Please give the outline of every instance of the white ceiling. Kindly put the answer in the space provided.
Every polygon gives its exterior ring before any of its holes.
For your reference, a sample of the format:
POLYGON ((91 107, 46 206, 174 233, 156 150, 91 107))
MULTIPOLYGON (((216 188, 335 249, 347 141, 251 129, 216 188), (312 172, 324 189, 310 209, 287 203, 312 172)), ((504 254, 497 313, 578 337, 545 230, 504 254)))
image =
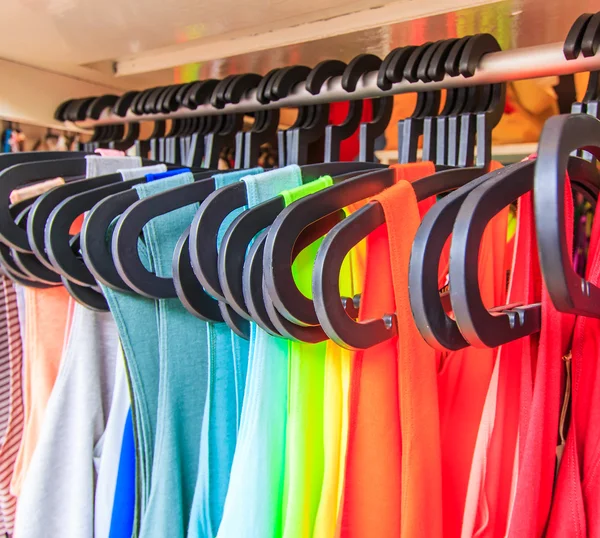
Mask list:
POLYGON ((44 68, 61 73, 88 77, 84 66, 109 60, 105 65, 100 64, 104 71, 109 71, 111 62, 116 59, 195 41, 200 41, 231 33, 255 34, 369 8, 382 3, 381 0, 326 0, 327 7, 323 9, 323 0, 223 0, 216 1, 177 0, 4 0, 1 4, 0 31, 0 58, 44 68))
POLYGON ((269 49, 275 52, 281 47, 345 34, 350 42, 356 38, 349 33, 370 28, 390 28, 393 23, 484 4, 496 4, 490 14, 499 18, 513 15, 538 16, 535 26, 529 26, 527 33, 540 35, 540 41, 548 42, 557 23, 562 28, 581 12, 592 10, 596 0, 452 0, 280 0, 5 0, 0 3, 0 58, 94 81, 113 84, 122 87, 131 87, 149 79, 142 77, 117 80, 113 75, 113 64, 118 61, 121 74, 142 73, 170 68, 193 61, 206 61, 269 49), (235 43, 244 43, 242 48, 236 47, 235 43), (292 42, 286 35, 294 35, 292 42))

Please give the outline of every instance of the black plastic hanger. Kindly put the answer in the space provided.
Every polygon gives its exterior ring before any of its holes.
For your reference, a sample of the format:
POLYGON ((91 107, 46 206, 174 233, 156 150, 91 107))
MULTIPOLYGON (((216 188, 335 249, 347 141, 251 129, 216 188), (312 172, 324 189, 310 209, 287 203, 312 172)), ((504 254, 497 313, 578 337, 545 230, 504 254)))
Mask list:
MULTIPOLYGON (((479 246, 487 223, 502 209, 533 188, 534 170, 549 165, 530 161, 517 167, 510 167, 471 192, 461 206, 454 225, 450 256, 450 297, 456 322, 465 340, 472 345, 483 347, 495 347, 539 331, 541 326, 541 304, 499 306, 488 311, 482 301, 478 283, 478 262, 479 246)), ((569 161, 568 167, 569 175, 575 185, 583 185, 587 195, 595 204, 600 186, 600 176, 596 168, 589 162, 575 157, 570 157, 565 153, 569 161)), ((553 266, 552 273, 560 273, 563 267, 553 266)), ((579 283, 581 279, 577 277, 577 291, 581 290, 579 283)), ((548 190, 548 183, 544 181, 543 190, 548 190)))
MULTIPOLYGON (((243 114, 230 114, 223 116, 224 122, 219 130, 212 132, 206 136, 205 145, 205 158, 207 167, 212 168, 217 168, 220 154, 223 148, 228 147, 235 148, 236 134, 243 130, 243 114)), ((228 103, 238 103, 245 94, 250 90, 258 86, 262 77, 255 74, 246 74, 242 75, 231 75, 225 78, 217 84, 211 96, 210 101, 213 106, 217 108, 223 108, 228 103)), ((237 149, 241 151, 242 147, 237 149)))
MULTIPOLYGON (((326 125, 325 130, 325 139, 324 162, 332 162, 339 161, 341 142, 351 136, 356 131, 359 126, 362 114, 363 106, 363 100, 354 100, 350 101, 348 114, 342 123, 338 125, 326 125)), ((315 95, 319 94, 324 84, 331 78, 337 76, 343 76, 347 69, 347 64, 337 60, 326 60, 321 62, 310 71, 305 83, 305 87, 311 94, 315 95)))
POLYGON ((93 153, 84 151, 78 152, 52 151, 48 151, 46 152, 28 152, 8 153, 0 154, 0 172, 12 166, 19 164, 32 163, 40 161, 57 160, 71 160, 75 158, 82 158, 93 153))
POLYGON ((219 161, 221 150, 226 147, 233 147, 235 144, 235 134, 243 129, 243 114, 230 114, 223 117, 222 127, 219 131, 210 133, 206 136, 205 143, 205 163, 208 168, 218 168, 219 161))
MULTIPOLYGON (((373 105, 373 119, 369 122, 361 123, 359 127, 359 155, 358 160, 364 162, 374 162, 374 140, 382 134, 389 123, 393 109, 393 97, 383 97, 372 101, 373 105)), ((371 54, 361 54, 356 57, 349 63, 342 76, 342 88, 349 93, 354 92, 361 77, 367 73, 380 70, 383 63, 379 57, 371 54)))
POLYGON ((140 127, 139 123, 135 122, 130 122, 127 127, 127 131, 124 137, 119 140, 114 141, 112 144, 113 148, 121 151, 125 152, 135 145, 140 135, 140 127))
POLYGON ((189 254, 189 227, 179 239, 175 248, 173 256, 173 264, 172 268, 174 285, 178 297, 188 312, 205 321, 220 322, 224 321, 218 302, 213 298, 207 294, 193 273, 190 269, 191 265, 189 254))
MULTIPOLYGON (((236 134, 236 168, 249 168, 257 166, 260 152, 260 146, 269 142, 274 147, 277 143, 277 133, 280 117, 280 113, 278 109, 268 109, 266 110, 260 110, 255 113, 255 121, 251 129, 247 133, 240 132, 236 134)), ((256 96, 260 103, 266 104, 271 101, 271 94, 275 78, 279 73, 280 69, 273 69, 261 80, 256 89, 256 96)), ((278 98, 275 94, 273 97, 278 98)))
POLYGON ((311 69, 306 79, 305 84, 306 89, 313 95, 318 95, 320 92, 323 86, 331 77, 342 76, 347 66, 347 64, 339 60, 323 60, 312 69, 311 69))
POLYGON ((596 159, 600 158, 600 121, 588 114, 573 114, 553 117, 547 121, 540 137, 534 177, 534 206, 538 247, 542 272, 549 293, 553 303, 559 311, 600 318, 600 289, 577 275, 573 269, 565 235, 564 194, 565 173, 568 155, 574 150, 582 148, 592 154, 596 159))
POLYGON ((596 54, 600 47, 600 11, 591 17, 588 22, 581 44, 581 50, 584 57, 591 57, 596 54))
POLYGON ((112 111, 113 114, 120 117, 125 117, 131 106, 135 98, 140 92, 138 91, 130 91, 126 92, 119 97, 113 106, 112 111))
POLYGON ((74 158, 21 163, 4 169, 0 174, 0 200, 4 200, 0 206, 0 240, 15 249, 24 252, 32 252, 25 230, 18 227, 12 219, 8 207, 8 202, 11 191, 20 187, 56 177, 62 177, 66 180, 71 178, 84 177, 86 172, 86 158, 74 158))
MULTIPOLYGON (((263 284, 263 264, 264 244, 268 230, 264 230, 256 238, 248 250, 244 265, 242 278, 243 286, 244 301, 247 306, 251 319, 264 330, 275 336, 281 336, 270 318, 275 317, 276 321, 281 328, 282 318, 278 312, 271 311, 271 315, 267 310, 264 292, 266 288, 263 284)), ((333 214, 310 226, 302 233, 296 244, 293 259, 307 246, 324 235, 324 230, 328 231, 342 216, 333 214)), ((319 341, 326 336, 313 330, 308 337, 303 327, 287 323, 283 330, 291 339, 302 341, 306 340, 319 341)))
POLYGON ((198 129, 190 138, 190 147, 187 158, 187 165, 193 167, 201 167, 202 165, 205 153, 205 136, 215 129, 216 122, 217 118, 213 116, 200 117, 198 129))
MULTIPOLYGON (((323 138, 329 114, 329 104, 319 104, 299 108, 297 117, 293 125, 286 130, 282 130, 277 133, 278 141, 279 160, 280 166, 292 164, 306 164, 308 160, 308 149, 309 145, 323 138)), ((267 83, 265 94, 272 102, 287 96, 297 84, 306 84, 306 81, 312 70, 306 66, 295 65, 283 68, 277 71, 267 83)))
POLYGON ((166 122, 163 120, 158 120, 154 122, 152 131, 147 139, 139 140, 139 139, 135 142, 137 155, 143 157, 147 157, 151 160, 157 160, 158 156, 158 146, 159 140, 166 134, 166 122))
MULTIPOLYGON (((295 65, 272 70, 265 76, 257 88, 257 97, 259 101, 265 104, 288 96, 291 90, 297 85, 306 81, 312 70, 308 66, 295 65)), ((277 135, 278 162, 280 167, 288 165, 288 154, 293 142, 294 134, 298 128, 309 125, 313 118, 315 109, 314 106, 304 106, 298 108, 298 113, 294 122, 289 128, 278 130, 277 135)))
MULTIPOLYGON (((81 286, 64 277, 60 277, 65 288, 72 297, 78 302, 90 310, 101 312, 107 312, 109 309, 105 298, 100 289, 96 286, 89 287, 87 286, 81 286)), ((71 240, 71 246, 74 252, 79 252, 80 248, 79 239, 80 235, 76 234, 71 240)))
POLYGON ((245 258, 242 277, 243 294, 244 302, 248 311, 250 318, 255 323, 262 329, 273 336, 281 336, 271 321, 265 306, 262 277, 263 273, 262 268, 262 261, 264 250, 264 244, 268 230, 262 230, 252 243, 245 258))
MULTIPOLYGON (((117 181, 71 195, 55 205, 46 221, 44 236, 44 245, 50 262, 54 268, 71 281, 81 285, 94 285, 98 280, 83 260, 75 254, 70 246, 69 229, 77 217, 92 209, 95 205, 110 195, 126 191, 138 184, 146 182, 145 177, 123 181, 117 181)), ((83 251, 90 236, 85 235, 82 228, 81 241, 83 251)), ((128 287, 124 284, 120 289, 128 291, 128 287)))
MULTIPOLYGON (((29 245, 42 264, 50 269, 54 269, 47 252, 47 247, 45 234, 51 212, 65 200, 72 196, 106 186, 117 184, 122 185, 127 183, 119 172, 106 175, 77 180, 47 192, 40 196, 33 205, 27 224, 27 236, 29 245)), ((86 281, 79 282, 81 284, 92 285, 94 280, 90 278, 86 281)), ((88 207, 83 208, 77 216, 90 208, 88 207)))
MULTIPOLYGON (((313 275, 313 290, 314 302, 319 321, 330 338, 340 345, 352 349, 365 349, 390 338, 395 335, 397 330, 394 314, 388 314, 379 319, 357 323, 345 312, 349 301, 358 307, 358 299, 340 298, 339 276, 343 260, 354 246, 385 222, 383 210, 379 203, 371 202, 348 217, 333 229, 324 240, 318 254, 313 275)), ((474 180, 477 172, 472 169, 443 171, 413 183, 418 200, 456 188, 474 180)), ((437 288, 428 281, 429 285, 437 292, 437 288)), ((437 282, 437 266, 434 282, 437 282)))
MULTIPOLYGON (((481 193, 485 194, 488 181, 492 181, 490 188, 493 193, 494 180, 507 182, 505 189, 518 189, 522 182, 530 180, 534 163, 522 163, 488 174, 447 196, 433 207, 424 218, 415 238, 413 245, 409 270, 410 300, 417 327, 427 342, 435 348, 456 350, 468 345, 454 320, 448 317, 441 303, 437 289, 430 284, 437 281, 438 262, 445 243, 450 234, 460 209, 467 196, 479 185, 483 185, 481 193), (514 178, 516 185, 511 185, 514 178)), ((578 169, 573 169, 574 175, 579 179, 578 169)), ((501 200, 499 191, 494 194, 501 200)), ((509 190, 507 197, 513 192, 509 190)))
MULTIPOLYGON (((243 212, 229 226, 223 237, 218 256, 218 275, 224 299, 235 311, 243 317, 250 319, 250 313, 244 301, 244 294, 242 284, 242 273, 247 250, 253 238, 263 230, 270 226, 285 207, 285 202, 282 196, 277 196, 243 212)), ((343 213, 334 214, 319 224, 323 236, 331 227, 332 218, 336 222, 344 217, 343 213)), ((334 177, 334 183, 345 181, 363 173, 365 169, 361 170, 334 177)), ((294 249, 299 245, 296 241, 294 249)))
MULTIPOLYGON (((234 211, 247 205, 248 201, 247 197, 246 184, 241 181, 220 189, 208 196, 201 205, 192 222, 190 233, 190 247, 191 259, 194 272, 205 289, 214 297, 222 301, 226 300, 221 287, 218 272, 218 253, 216 248, 218 231, 224 219, 234 211)), ((346 173, 373 168, 373 163, 364 163, 340 162, 309 165, 301 167, 303 183, 307 183, 325 175, 337 176, 346 173)), ((256 231, 260 231, 260 226, 256 231)))
MULTIPOLYGON (((26 276, 34 280, 50 285, 57 285, 61 283, 60 276, 54 271, 49 269, 39 262, 35 255, 25 253, 12 249, 11 254, 16 264, 26 276)), ((29 212, 31 208, 31 204, 19 211, 15 219, 15 223, 22 228, 25 229, 29 212)))
MULTIPOLYGON (((404 163, 415 162, 417 158, 418 141, 424 130, 424 124, 425 118, 432 118, 438 115, 441 96, 441 91, 427 91, 418 93, 416 107, 412 114, 407 118, 398 122, 398 140, 399 162, 404 163)), ((427 81, 426 70, 436 50, 442 42, 438 42, 434 44, 430 43, 416 48, 408 59, 403 76, 411 82, 416 82, 421 75, 423 81, 427 81)))
MULTIPOLYGON (((257 245, 253 244, 245 261, 243 275, 243 287, 244 297, 254 320, 258 322, 260 326, 272 334, 279 335, 291 340, 310 343, 318 343, 326 340, 327 336, 320 326, 304 326, 291 322, 284 317, 266 297, 268 297, 268 291, 263 278, 263 266, 264 244, 268 232, 266 231, 261 234, 257 245)), ((302 250, 327 233, 338 222, 343 218, 343 212, 329 215, 306 228, 296 242, 292 258, 292 263, 302 250)), ((349 309, 347 314, 354 317, 357 313, 356 309, 349 309)))
POLYGON ((166 133, 162 140, 159 141, 159 160, 173 164, 181 164, 181 157, 176 142, 176 138, 183 129, 187 120, 182 118, 176 118, 171 121, 169 130, 166 133))
POLYGON ((19 265, 17 265, 13 257, 13 251, 4 244, 0 242, 0 265, 4 274, 13 281, 26 286, 41 289, 51 287, 51 285, 41 282, 37 279, 33 279, 30 275, 24 272, 19 265))
POLYGON ((268 296, 273 302, 278 311, 290 321, 300 325, 318 325, 319 323, 312 301, 306 298, 297 287, 292 274, 290 262, 296 240, 307 226, 352 204, 370 197, 395 184, 395 171, 383 166, 381 170, 367 172, 355 178, 340 182, 325 190, 305 197, 293 203, 281 211, 271 225, 264 249, 264 277, 269 291, 268 296))
MULTIPOLYGON (((217 125, 217 118, 210 116, 196 118, 197 123, 195 129, 190 133, 188 143, 188 150, 184 161, 188 166, 197 167, 202 166, 205 150, 205 136, 214 131, 217 125)), ((219 82, 218 80, 212 79, 195 82, 188 86, 187 90, 181 93, 181 105, 193 110, 202 105, 208 103, 219 82)))
MULTIPOLYGON (((139 196, 136 190, 130 187, 145 182, 145 177, 140 180, 131 180, 85 193, 86 195, 72 203, 82 204, 77 210, 81 209, 91 203, 96 203, 84 219, 81 232, 82 253, 85 264, 95 279, 109 287, 123 291, 132 290, 123 280, 116 270, 111 248, 105 244, 108 230, 114 220, 124 213, 126 209, 139 200, 139 196)), ((65 264, 64 269, 76 271, 72 265, 72 260, 67 260, 67 256, 63 256, 63 244, 61 238, 57 245, 56 249, 60 254, 60 265, 65 264)), ((59 226, 57 234, 62 234, 61 230, 65 225, 64 221, 69 219, 72 210, 68 202, 61 209, 65 211, 57 222, 59 226)), ((200 179, 210 175, 214 171, 206 170, 193 174, 200 179)), ((63 234, 57 237, 64 238, 63 234)))
POLYGON ((343 73, 341 83, 342 87, 346 92, 351 93, 355 91, 359 81, 363 75, 369 72, 379 71, 382 64, 382 59, 373 54, 359 54, 350 61, 343 73))
POLYGON ((83 222, 81 230, 81 250, 85 264, 96 280, 107 286, 119 291, 132 291, 119 275, 115 267, 110 247, 106 243, 106 239, 109 228, 115 218, 124 212, 131 203, 130 197, 124 198, 120 196, 121 192, 110 195, 102 194, 102 201, 97 203, 90 211, 83 222))
POLYGON ((112 245, 113 258, 118 272, 131 289, 144 296, 152 298, 163 298, 176 297, 175 287, 172 278, 159 277, 147 270, 143 265, 139 257, 137 246, 138 241, 144 227, 151 219, 177 209, 202 201, 215 190, 215 183, 211 172, 196 175, 194 183, 177 187, 140 200, 137 191, 131 190, 120 194, 123 198, 127 197, 135 201, 123 213, 117 223, 113 234, 112 245))
MULTIPOLYGON (((35 277, 27 272, 21 265, 16 263, 15 258, 15 253, 18 252, 1 242, 0 243, 0 266, 2 266, 4 274, 10 279, 18 278, 25 280, 30 280, 39 283, 35 277)), ((9 210, 14 221, 22 211, 28 208, 35 199, 36 198, 23 200, 15 204, 10 205, 9 210)), ((40 283, 41 286, 46 287, 48 286, 40 283)))
MULTIPOLYGON (((19 276, 24 279, 33 281, 47 285, 55 285, 60 284, 60 280, 57 274, 41 265, 34 255, 21 252, 11 249, 7 246, 2 244, 2 258, 6 260, 6 264, 9 272, 13 271, 8 277, 19 276)), ((21 228, 25 227, 29 209, 36 198, 29 198, 21 201, 10 206, 10 211, 14 218, 15 223, 21 228)))
POLYGON ((63 122, 67 120, 66 115, 67 110, 72 104, 75 99, 71 99, 63 102, 57 107, 54 113, 54 118, 56 121, 63 122))
POLYGON ((67 107, 65 111, 65 119, 72 122, 81 121, 85 120, 87 116, 89 108, 94 101, 96 101, 97 97, 87 97, 81 99, 73 100, 67 107))
POLYGON ((260 111, 256 113, 255 123, 256 127, 245 133, 239 133, 235 136, 244 136, 243 151, 243 163, 238 161, 238 157, 236 152, 236 168, 251 168, 257 166, 260 154, 260 147, 264 144, 269 143, 274 147, 277 142, 277 131, 279 123, 280 113, 279 109, 270 109, 268 110, 260 111))

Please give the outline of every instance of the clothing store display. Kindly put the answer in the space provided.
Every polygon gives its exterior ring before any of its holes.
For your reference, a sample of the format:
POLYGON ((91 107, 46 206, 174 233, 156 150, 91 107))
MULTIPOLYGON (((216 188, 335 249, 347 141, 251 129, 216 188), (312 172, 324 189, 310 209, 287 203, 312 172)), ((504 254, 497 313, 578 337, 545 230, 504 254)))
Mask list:
MULTIPOLYGON (((479 17, 448 14, 452 38, 398 46, 387 55, 323 59, 317 66, 283 65, 262 76, 259 71, 67 101, 57 107, 54 120, 83 128, 72 150, 24 152, 20 127, 6 124, 0 158, 0 536, 19 538, 480 538, 600 537, 599 412, 600 218, 595 218, 600 190, 599 14, 585 13, 573 24, 564 43, 505 52, 492 34, 477 34, 479 17), (525 156, 498 161, 500 140, 532 142, 525 156), (584 92, 568 74, 592 69, 584 92), (386 144, 397 145, 397 164, 387 164, 386 144)), ((485 18, 505 24, 504 11, 485 18)))

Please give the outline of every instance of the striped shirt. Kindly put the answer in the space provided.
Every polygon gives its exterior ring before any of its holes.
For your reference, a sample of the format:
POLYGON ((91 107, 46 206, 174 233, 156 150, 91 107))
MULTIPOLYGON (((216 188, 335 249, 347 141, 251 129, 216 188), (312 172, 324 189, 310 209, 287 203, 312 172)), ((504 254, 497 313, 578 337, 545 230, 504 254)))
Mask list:
POLYGON ((16 457, 21 440, 24 423, 24 417, 22 383, 22 362, 23 354, 16 294, 13 284, 3 276, 0 281, 0 507, 1 521, 0 532, 10 536, 13 532, 17 498, 10 493, 10 485, 16 457))

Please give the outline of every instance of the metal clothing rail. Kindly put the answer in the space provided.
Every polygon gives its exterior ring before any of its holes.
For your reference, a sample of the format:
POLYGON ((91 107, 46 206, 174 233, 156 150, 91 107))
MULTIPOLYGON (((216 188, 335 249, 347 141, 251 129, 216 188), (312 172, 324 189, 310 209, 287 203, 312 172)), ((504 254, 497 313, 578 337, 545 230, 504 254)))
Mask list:
POLYGON ((107 109, 98 120, 88 120, 76 123, 77 127, 86 128, 102 125, 138 121, 146 121, 248 112, 269 108, 292 108, 306 105, 367 98, 372 98, 403 93, 504 82, 549 76, 553 76, 600 70, 600 51, 590 57, 581 56, 572 60, 566 60, 563 53, 563 42, 551 44, 517 49, 486 54, 481 60, 473 77, 466 78, 461 75, 456 77, 446 76, 442 81, 425 83, 420 81, 412 83, 405 80, 394 84, 390 90, 384 92, 376 84, 377 72, 366 73, 359 81, 356 90, 349 93, 341 87, 341 77, 332 77, 318 95, 311 95, 301 82, 294 88, 289 96, 267 104, 261 104, 255 97, 256 90, 252 89, 237 104, 226 104, 224 108, 218 109, 210 105, 202 105, 194 110, 183 108, 169 114, 146 114, 139 116, 130 112, 124 117, 115 116, 107 109))

